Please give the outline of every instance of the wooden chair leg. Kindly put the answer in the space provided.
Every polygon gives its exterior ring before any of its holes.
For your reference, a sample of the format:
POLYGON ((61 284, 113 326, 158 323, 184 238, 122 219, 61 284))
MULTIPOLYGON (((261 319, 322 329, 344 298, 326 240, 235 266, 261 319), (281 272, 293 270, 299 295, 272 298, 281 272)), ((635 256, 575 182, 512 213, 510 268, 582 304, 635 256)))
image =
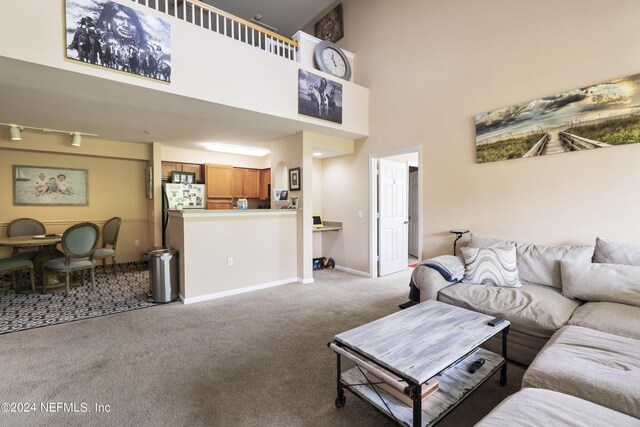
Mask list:
POLYGON ((95 289, 95 277, 94 268, 92 267, 90 271, 91 277, 91 290, 94 291, 95 289))
POLYGON ((65 274, 65 296, 68 297, 70 293, 70 272, 67 271, 65 274))
POLYGON ((42 271, 42 275, 41 279, 42 279, 43 288, 42 293, 45 294, 46 294, 47 280, 47 270, 43 269, 42 271))
POLYGON ((117 275, 117 268, 115 256, 113 257, 112 258, 112 263, 114 275, 117 275))
POLYGON ((80 276, 80 282, 81 286, 84 286, 85 278, 84 270, 80 270, 79 272, 80 276))
POLYGON ((11 273, 12 279, 12 285, 14 290, 17 290, 16 275, 15 271, 11 273))
POLYGON ((34 269, 32 266, 29 270, 31 284, 32 292, 35 293, 36 291, 35 278, 34 269))

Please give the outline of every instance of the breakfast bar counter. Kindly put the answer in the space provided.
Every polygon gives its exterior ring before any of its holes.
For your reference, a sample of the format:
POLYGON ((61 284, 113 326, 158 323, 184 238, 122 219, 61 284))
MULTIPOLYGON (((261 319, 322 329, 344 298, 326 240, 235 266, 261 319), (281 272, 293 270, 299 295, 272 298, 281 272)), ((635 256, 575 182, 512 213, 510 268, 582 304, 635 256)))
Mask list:
POLYGON ((207 210, 195 210, 169 210, 168 241, 169 246, 178 250, 179 256, 180 297, 186 303, 202 301, 297 281, 298 250, 297 245, 297 232, 299 211, 291 209, 207 210))

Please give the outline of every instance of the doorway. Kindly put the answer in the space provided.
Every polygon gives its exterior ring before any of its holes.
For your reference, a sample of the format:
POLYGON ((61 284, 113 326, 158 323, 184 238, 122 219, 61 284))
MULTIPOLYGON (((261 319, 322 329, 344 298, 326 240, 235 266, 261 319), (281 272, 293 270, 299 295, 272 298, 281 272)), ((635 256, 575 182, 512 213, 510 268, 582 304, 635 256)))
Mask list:
POLYGON ((383 276, 401 271, 420 261, 422 252, 422 190, 421 145, 387 152, 369 155, 370 163, 370 270, 372 277, 383 276))

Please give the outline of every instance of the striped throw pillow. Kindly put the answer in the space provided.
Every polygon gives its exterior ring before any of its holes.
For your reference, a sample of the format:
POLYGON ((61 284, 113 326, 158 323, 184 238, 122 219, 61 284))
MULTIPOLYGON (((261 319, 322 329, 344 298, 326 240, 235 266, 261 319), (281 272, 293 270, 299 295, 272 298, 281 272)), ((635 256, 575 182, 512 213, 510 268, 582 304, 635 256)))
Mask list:
POLYGON ((522 285, 519 280, 515 246, 509 246, 507 247, 479 248, 461 248, 465 263, 465 274, 463 279, 463 283, 492 285, 502 287, 521 287, 522 285))

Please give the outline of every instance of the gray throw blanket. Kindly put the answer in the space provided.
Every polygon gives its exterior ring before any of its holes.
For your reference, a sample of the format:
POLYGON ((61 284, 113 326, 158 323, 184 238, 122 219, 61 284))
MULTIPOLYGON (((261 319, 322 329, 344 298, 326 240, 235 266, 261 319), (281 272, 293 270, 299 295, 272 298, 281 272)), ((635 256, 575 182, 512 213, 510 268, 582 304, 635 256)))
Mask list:
POLYGON ((454 283, 463 279, 465 271, 465 266, 463 261, 460 257, 451 255, 444 255, 425 260, 420 264, 436 270, 448 281, 454 283))

